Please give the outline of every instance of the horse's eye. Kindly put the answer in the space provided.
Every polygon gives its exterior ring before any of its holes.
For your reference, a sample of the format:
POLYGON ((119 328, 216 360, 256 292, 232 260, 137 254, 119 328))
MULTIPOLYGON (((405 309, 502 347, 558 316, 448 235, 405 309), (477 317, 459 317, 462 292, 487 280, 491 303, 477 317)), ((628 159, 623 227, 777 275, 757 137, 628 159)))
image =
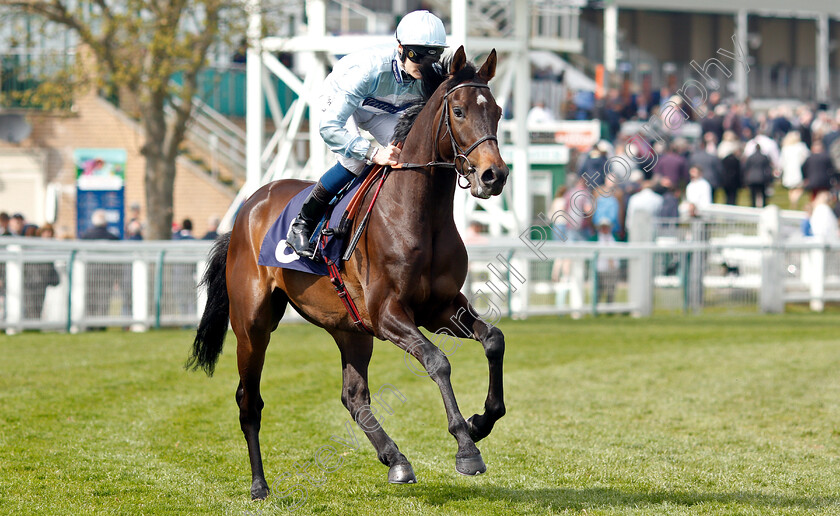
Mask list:
POLYGON ((453 110, 453 114, 458 118, 464 118, 464 114, 461 108, 457 107, 454 107, 453 110))

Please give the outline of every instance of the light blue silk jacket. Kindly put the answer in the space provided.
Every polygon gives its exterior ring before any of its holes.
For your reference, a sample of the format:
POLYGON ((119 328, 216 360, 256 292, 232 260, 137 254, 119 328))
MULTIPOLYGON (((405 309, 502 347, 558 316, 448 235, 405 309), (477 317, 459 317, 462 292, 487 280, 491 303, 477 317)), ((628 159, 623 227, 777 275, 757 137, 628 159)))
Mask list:
POLYGON ((349 158, 363 160, 371 144, 355 130, 348 128, 348 120, 352 117, 355 125, 364 129, 374 118, 382 116, 396 117, 414 102, 422 98, 421 81, 413 79, 404 72, 395 47, 390 45, 371 48, 347 55, 338 61, 326 79, 320 102, 322 113, 319 128, 321 136, 331 151, 349 158))

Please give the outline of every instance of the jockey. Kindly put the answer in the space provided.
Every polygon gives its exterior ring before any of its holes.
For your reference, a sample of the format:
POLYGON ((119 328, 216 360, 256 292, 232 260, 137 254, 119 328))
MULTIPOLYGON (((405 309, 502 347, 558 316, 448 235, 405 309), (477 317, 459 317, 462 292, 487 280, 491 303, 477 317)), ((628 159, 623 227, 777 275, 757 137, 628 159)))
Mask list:
POLYGON ((325 88, 320 100, 322 112, 320 134, 329 148, 338 155, 338 162, 324 174, 305 200, 300 212, 293 222, 286 237, 286 242, 299 256, 310 257, 314 254, 309 243, 313 230, 324 214, 333 197, 369 164, 397 165, 400 149, 389 144, 402 111, 416 101, 422 99, 421 65, 438 61, 446 44, 446 34, 442 21, 426 10, 410 12, 400 22, 396 30, 397 47, 386 46, 373 48, 350 54, 339 60, 325 81, 325 88), (360 135, 359 128, 369 131, 381 146, 374 145, 360 135))

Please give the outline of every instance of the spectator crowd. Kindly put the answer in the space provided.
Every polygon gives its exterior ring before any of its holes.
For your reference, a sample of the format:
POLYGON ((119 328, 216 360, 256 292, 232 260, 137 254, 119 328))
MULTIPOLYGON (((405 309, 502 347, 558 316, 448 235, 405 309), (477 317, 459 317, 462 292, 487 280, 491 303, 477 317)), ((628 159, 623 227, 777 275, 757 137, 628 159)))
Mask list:
POLYGON ((597 240, 601 221, 608 223, 614 238, 625 241, 635 215, 643 210, 658 218, 687 218, 695 216, 697 211, 715 202, 763 207, 775 200, 793 209, 816 210, 821 222, 827 217, 826 208, 835 218, 834 225, 827 231, 837 238, 836 220, 840 206, 836 203, 840 163, 840 111, 817 110, 805 105, 796 107, 781 105, 760 112, 751 108, 750 102, 725 103, 715 91, 705 101, 688 107, 683 98, 663 90, 655 102, 644 96, 621 96, 617 90, 611 90, 590 112, 604 123, 608 136, 572 160, 572 182, 556 191, 552 214, 562 208, 569 216, 561 230, 573 240, 597 240), (630 171, 619 184, 614 182, 604 168, 611 156, 627 154, 628 143, 636 145, 635 160, 625 155, 627 162, 640 166, 630 171), (577 199, 594 199, 594 206, 578 205, 575 210, 565 209, 583 187, 589 189, 592 195, 577 199), (667 128, 660 115, 667 102, 669 107, 667 128), (640 163, 639 155, 646 152, 651 156, 646 163, 640 163), (575 211, 591 216, 575 217, 575 211), (675 115, 683 118, 678 124, 674 122, 675 115))
MULTIPOLYGON (((0 236, 40 237, 52 239, 57 238, 56 231, 52 224, 46 223, 40 226, 28 221, 22 213, 15 213, 11 216, 6 212, 0 212, 0 236)), ((92 215, 90 228, 77 237, 83 240, 120 240, 119 233, 108 227, 106 212, 102 210, 95 210, 92 215)), ((135 204, 130 207, 128 221, 124 227, 124 240, 143 240, 144 224, 140 217, 140 206, 135 204)), ((193 221, 189 218, 184 218, 180 224, 173 223, 172 240, 193 240, 197 239, 193 232, 193 221)), ((221 220, 216 216, 211 216, 207 223, 208 229, 200 239, 205 240, 215 240, 218 235, 218 227, 221 220)), ((70 237, 60 237, 65 240, 70 237)))

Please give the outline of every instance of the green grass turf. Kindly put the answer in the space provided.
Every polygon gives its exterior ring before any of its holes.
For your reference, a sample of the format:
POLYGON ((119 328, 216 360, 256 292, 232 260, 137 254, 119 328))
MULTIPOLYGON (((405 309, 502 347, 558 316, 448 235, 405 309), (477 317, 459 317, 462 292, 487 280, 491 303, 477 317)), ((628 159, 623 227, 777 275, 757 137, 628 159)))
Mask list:
MULTIPOLYGON (((406 396, 405 404, 388 397, 394 412, 382 424, 413 464, 419 484, 397 487, 386 483, 387 472, 358 428, 359 449, 354 452, 330 440, 331 435, 343 436, 348 415, 340 402, 340 358, 327 334, 311 326, 287 325, 275 332, 263 381, 264 410, 261 438, 269 482, 313 458, 320 447, 331 443, 344 452, 343 463, 318 486, 307 485, 306 499, 293 514, 840 514, 840 314, 658 317, 638 320, 621 317, 571 319, 543 318, 499 323, 507 338, 505 381, 508 414, 479 446, 489 469, 485 475, 464 478, 454 471, 455 441, 448 433, 439 392, 433 383, 410 372, 394 345, 377 342, 370 373, 372 389, 390 382, 406 396)), ((28 333, 0 340, 0 514, 206 514, 289 514, 292 497, 252 503, 247 455, 235 408, 235 343, 231 333, 214 379, 181 369, 193 334, 186 331, 161 331, 139 334, 112 331, 79 335, 28 333)), ((451 356, 455 392, 466 417, 481 407, 487 386, 487 365, 478 345, 468 342, 451 356)))

